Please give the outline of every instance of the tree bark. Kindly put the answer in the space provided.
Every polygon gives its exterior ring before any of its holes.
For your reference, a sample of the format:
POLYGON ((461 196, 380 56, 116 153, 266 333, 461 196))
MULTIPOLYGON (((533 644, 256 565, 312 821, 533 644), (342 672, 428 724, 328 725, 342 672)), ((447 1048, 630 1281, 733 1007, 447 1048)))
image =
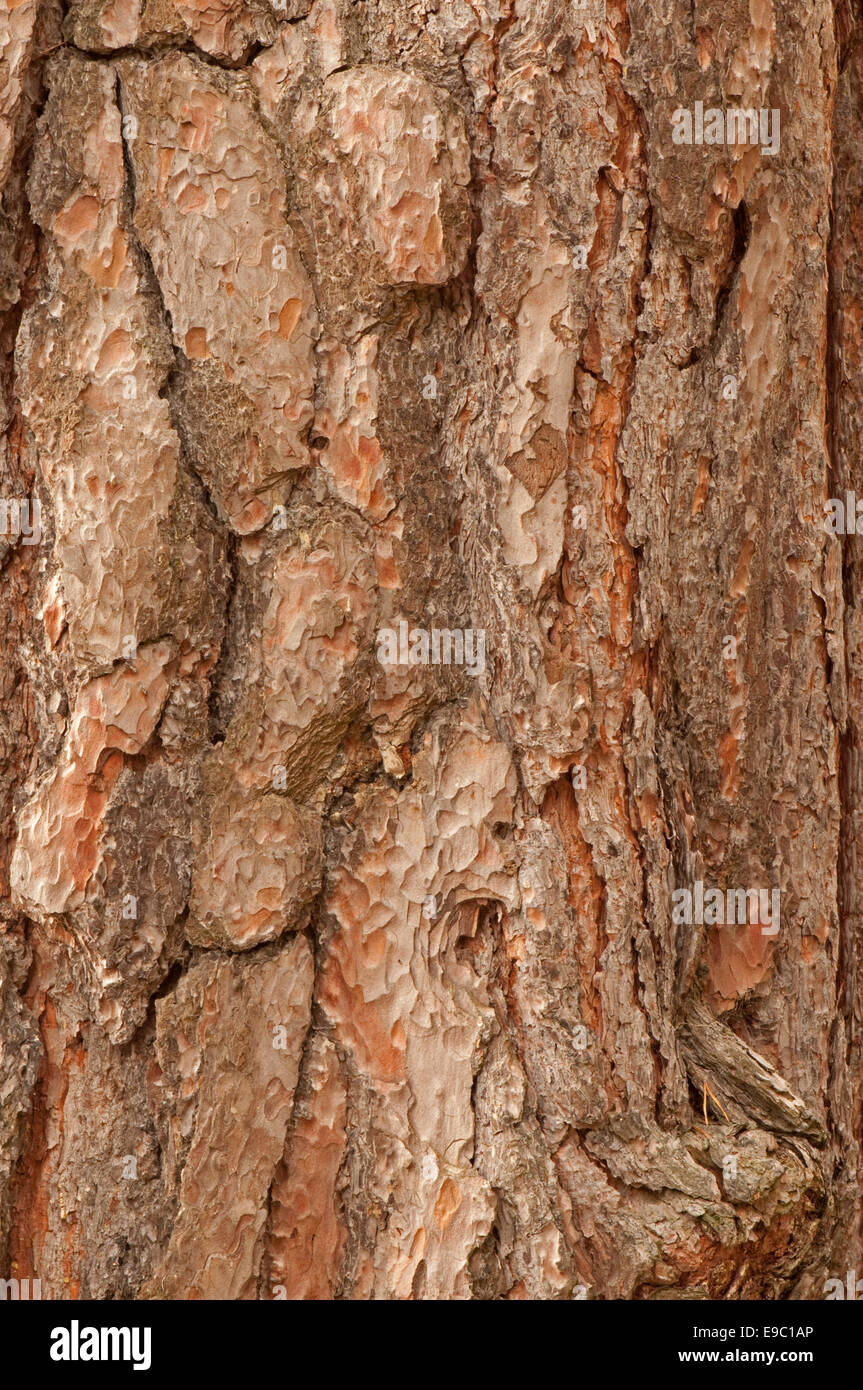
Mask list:
POLYGON ((0 19, 0 324, 3 448, 0 770, 0 1271, 57 1299, 814 1299, 861 1262, 861 1058, 863 541, 825 521, 825 505, 863 488, 863 13, 858 0, 429 0, 8 0, 0 19))

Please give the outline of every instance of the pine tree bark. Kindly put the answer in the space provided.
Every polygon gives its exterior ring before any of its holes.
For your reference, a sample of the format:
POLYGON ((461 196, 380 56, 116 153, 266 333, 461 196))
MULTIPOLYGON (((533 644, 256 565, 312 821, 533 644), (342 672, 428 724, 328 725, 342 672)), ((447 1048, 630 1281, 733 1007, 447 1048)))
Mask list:
POLYGON ((825 524, 825 502, 863 488, 863 17, 858 0, 606 0, 211 0, 8 0, 0 18, 0 321, 3 447, 0 769, 0 1271, 58 1299, 814 1299, 861 1262, 861 743, 863 739, 863 542, 825 524), (679 111, 761 113, 756 139, 677 139, 679 111), (741 890, 749 920, 717 921, 696 904, 741 890))

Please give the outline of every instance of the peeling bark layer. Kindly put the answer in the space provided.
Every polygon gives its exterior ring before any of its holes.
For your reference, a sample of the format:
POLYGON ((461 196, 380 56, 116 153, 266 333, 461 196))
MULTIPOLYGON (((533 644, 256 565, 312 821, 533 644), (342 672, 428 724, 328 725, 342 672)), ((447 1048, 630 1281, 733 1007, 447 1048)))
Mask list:
POLYGON ((854 516, 863 412, 863 17, 857 1, 705 0, 491 0, 406 6, 387 0, 9 0, 0 15, 0 404, 4 599, 0 621, 0 1276, 36 1279, 53 1299, 815 1299, 861 1261, 861 1084, 862 540, 824 517, 854 516))

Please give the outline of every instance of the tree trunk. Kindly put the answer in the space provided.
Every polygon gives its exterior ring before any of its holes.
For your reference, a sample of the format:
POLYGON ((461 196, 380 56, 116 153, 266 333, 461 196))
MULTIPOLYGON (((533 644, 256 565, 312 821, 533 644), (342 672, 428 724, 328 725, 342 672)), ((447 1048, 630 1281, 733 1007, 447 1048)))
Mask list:
POLYGON ((857 0, 447 0, 8 0, 0 19, 0 273, 3 457, 0 993, 0 1271, 57 1299, 816 1299, 860 1262, 863 799, 863 544, 853 531, 863 420, 863 17, 857 0))

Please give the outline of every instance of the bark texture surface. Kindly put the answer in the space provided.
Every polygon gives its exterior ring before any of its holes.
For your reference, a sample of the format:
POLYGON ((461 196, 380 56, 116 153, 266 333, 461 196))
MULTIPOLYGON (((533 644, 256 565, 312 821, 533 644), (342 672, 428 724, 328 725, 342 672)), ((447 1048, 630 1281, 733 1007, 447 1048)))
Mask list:
POLYGON ((852 0, 59 0, 2 0, 0 35, 0 473, 7 525, 0 539, 0 1277, 40 1279, 45 1299, 813 1299, 863 1261, 861 1242, 863 539, 825 525, 825 504, 863 486, 863 10, 852 0), (779 892, 781 916, 682 921, 675 904, 700 890, 779 892), (698 109, 762 113, 759 139, 676 140, 676 117, 698 109), (25 498, 40 534, 8 523, 25 498))

